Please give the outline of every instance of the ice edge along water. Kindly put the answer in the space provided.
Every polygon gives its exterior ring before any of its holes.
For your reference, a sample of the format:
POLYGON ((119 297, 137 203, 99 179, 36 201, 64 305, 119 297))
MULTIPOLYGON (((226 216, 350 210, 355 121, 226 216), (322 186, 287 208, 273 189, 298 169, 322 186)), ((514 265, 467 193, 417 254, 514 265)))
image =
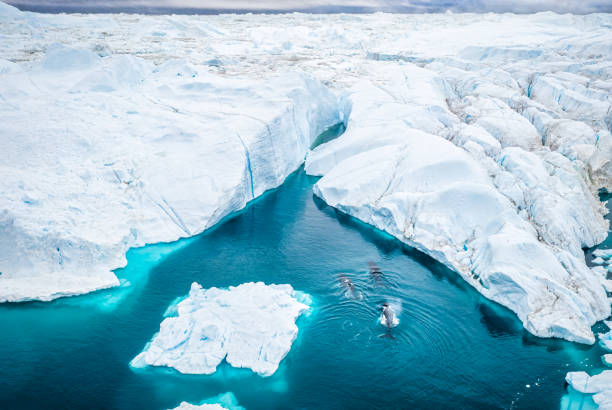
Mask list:
MULTIPOLYGON (((593 246, 606 235, 601 205, 594 199, 594 188, 610 185, 612 139, 610 135, 611 16, 604 15, 577 16, 542 13, 530 16, 464 15, 402 16, 380 14, 369 16, 249 16, 245 23, 232 16, 47 16, 24 12, 2 5, 2 29, 14 39, 1 50, 3 121, 0 130, 10 150, 2 157, 8 196, 3 198, 1 223, 12 235, 0 247, 1 284, 22 283, 24 288, 12 291, 12 300, 23 300, 20 290, 48 299, 55 297, 49 285, 81 293, 101 285, 84 274, 103 260, 106 266, 122 266, 126 248, 199 233, 267 188, 278 185, 301 161, 310 141, 327 126, 351 117, 344 137, 315 148, 307 160, 306 171, 324 176, 314 189, 328 203, 394 235, 451 267, 483 294, 515 311, 527 329, 536 334, 592 343, 591 323, 610 315, 603 274, 586 268, 581 248, 593 246), (339 99, 310 76, 277 76, 286 70, 303 70, 348 95, 339 99), (220 176, 199 167, 208 163, 230 165, 232 171, 220 176), (56 121, 72 111, 88 123, 56 121), (38 125, 18 113, 38 112, 38 125), (129 146, 116 135, 139 135, 129 146), (156 44, 157 50, 142 54, 141 44, 156 44), (52 45, 66 39, 80 47, 52 45), (89 159, 92 146, 104 155, 89 159), (295 135, 278 146, 277 136, 295 135), (498 28, 512 26, 511 39, 498 28), (191 192, 195 180, 204 193, 191 192), (47 187, 62 187, 50 196, 47 187), (50 145, 42 135, 57 137, 50 145), (296 156, 282 169, 288 154, 296 156), (186 46, 186 38, 202 47, 186 46), (103 123, 104 132, 90 126, 103 123), (334 54, 319 52, 333 46, 334 54), (297 139, 298 149, 287 149, 297 139), (115 48, 128 55, 112 54, 115 48), (31 273, 55 273, 36 277, 31 273)), ((116 280, 107 267, 97 275, 107 286, 116 280)))

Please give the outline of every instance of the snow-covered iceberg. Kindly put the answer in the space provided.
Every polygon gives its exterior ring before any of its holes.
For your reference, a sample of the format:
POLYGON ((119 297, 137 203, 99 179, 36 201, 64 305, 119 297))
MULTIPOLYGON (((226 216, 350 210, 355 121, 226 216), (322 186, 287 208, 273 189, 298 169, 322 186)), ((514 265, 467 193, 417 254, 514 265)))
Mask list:
MULTIPOLYGON (((224 77, 209 72, 208 66, 171 58, 157 65, 145 59, 128 54, 115 54, 102 57, 94 50, 51 43, 39 60, 24 65, 0 59, 0 176, 0 301, 47 300, 119 285, 112 270, 124 266, 127 249, 151 243, 166 242, 198 234, 269 189, 277 187, 301 165, 312 142, 324 129, 341 121, 340 105, 334 94, 313 77, 305 73, 273 74, 257 78, 252 76, 224 77)), ((41 35, 46 26, 38 20, 32 24, 32 13, 17 13, 8 25, 22 18, 34 32, 41 35)), ((7 5, 2 7, 0 18, 6 18, 7 5)))
POLYGON ((142 352, 132 360, 131 367, 160 366, 171 367, 182 373, 191 374, 210 374, 215 372, 219 364, 224 360, 233 367, 250 369, 263 376, 271 376, 278 368, 279 364, 289 351, 298 333, 297 318, 309 308, 307 295, 294 291, 290 285, 266 285, 261 282, 250 282, 226 289, 211 288, 205 289, 193 282, 189 295, 169 312, 177 316, 166 317, 160 326, 160 330, 142 352))

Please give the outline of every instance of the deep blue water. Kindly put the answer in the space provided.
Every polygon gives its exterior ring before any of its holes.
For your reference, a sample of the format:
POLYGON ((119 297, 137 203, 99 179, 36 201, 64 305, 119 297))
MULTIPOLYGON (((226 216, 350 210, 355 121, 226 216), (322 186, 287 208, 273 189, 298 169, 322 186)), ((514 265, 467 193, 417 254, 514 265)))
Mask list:
POLYGON ((375 230, 331 209, 312 196, 312 184, 317 180, 299 171, 290 176, 282 187, 263 196, 245 210, 198 237, 168 245, 156 245, 128 252, 129 266, 117 272, 125 285, 119 289, 48 303, 0 305, 0 409, 27 408, 136 408, 159 409, 173 407, 183 401, 198 402, 231 390, 240 404, 250 409, 301 408, 317 409, 358 408, 557 408, 565 391, 563 380, 568 370, 601 368, 600 349, 557 340, 538 339, 526 333, 512 313, 484 299, 455 274, 428 257, 375 230), (128 364, 158 330, 164 311, 175 298, 185 295, 194 280, 206 287, 235 285, 249 281, 291 284, 295 289, 309 293, 315 299, 312 315, 298 319, 299 336, 275 375, 265 379, 245 370, 235 370, 225 364, 212 376, 186 376, 167 369, 131 369, 128 364), (400 324, 390 332, 394 338, 381 337, 386 331, 377 323, 378 307, 384 300, 401 306, 400 324), (339 274, 350 276, 364 296, 361 300, 348 299, 337 282, 339 274), (368 261, 376 262, 383 271, 382 284, 369 275, 368 261))

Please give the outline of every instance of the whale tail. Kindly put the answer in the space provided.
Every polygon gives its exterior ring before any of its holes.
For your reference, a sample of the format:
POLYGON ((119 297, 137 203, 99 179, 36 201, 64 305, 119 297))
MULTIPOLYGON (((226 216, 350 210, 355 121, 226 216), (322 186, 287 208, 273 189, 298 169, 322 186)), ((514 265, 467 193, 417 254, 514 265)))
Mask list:
POLYGON ((379 338, 383 338, 383 339, 387 338, 392 340, 396 340, 396 338, 392 335, 390 331, 387 331, 387 332, 378 336, 379 338))

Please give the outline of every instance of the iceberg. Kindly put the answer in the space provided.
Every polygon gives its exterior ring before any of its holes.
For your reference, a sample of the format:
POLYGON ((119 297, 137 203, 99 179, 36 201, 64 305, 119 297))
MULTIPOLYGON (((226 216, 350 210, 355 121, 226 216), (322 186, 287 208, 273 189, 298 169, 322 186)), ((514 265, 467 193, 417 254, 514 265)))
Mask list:
POLYGON ((233 367, 250 369, 261 376, 270 376, 277 370, 280 363, 289 351, 298 333, 296 319, 309 308, 307 295, 294 291, 290 285, 266 285, 261 282, 250 282, 226 289, 211 288, 203 289, 198 283, 193 283, 188 296, 175 307, 176 315, 168 317, 160 324, 160 330, 146 346, 144 350, 131 361, 131 366, 137 368, 148 366, 164 366, 171 367, 184 374, 212 374, 223 360, 233 367))
POLYGON ((592 396, 593 401, 597 404, 599 409, 612 409, 612 370, 605 370, 599 374, 590 377, 586 372, 580 371, 567 373, 565 380, 574 390, 580 393, 593 395, 592 396))
MULTIPOLYGON (((304 72, 270 74, 264 78, 220 76, 202 65, 173 58, 158 64, 132 54, 113 54, 102 57, 90 49, 54 43, 47 46, 39 59, 23 66, 0 58, 0 138, 3 148, 0 153, 0 233, 0 302, 16 302, 36 299, 45 301, 120 285, 112 270, 125 266, 127 249, 153 243, 169 242, 201 233, 267 190, 277 187, 303 163, 307 151, 318 135, 340 121, 339 100, 324 84, 304 72)), ((11 24, 22 24, 41 36, 50 23, 32 19, 38 16, 3 5, 0 14, 2 30, 10 30, 11 24)), ((55 22, 52 15, 44 18, 55 22)))
POLYGON ((599 343, 601 347, 609 351, 612 351, 612 329, 610 332, 598 334, 599 343))

